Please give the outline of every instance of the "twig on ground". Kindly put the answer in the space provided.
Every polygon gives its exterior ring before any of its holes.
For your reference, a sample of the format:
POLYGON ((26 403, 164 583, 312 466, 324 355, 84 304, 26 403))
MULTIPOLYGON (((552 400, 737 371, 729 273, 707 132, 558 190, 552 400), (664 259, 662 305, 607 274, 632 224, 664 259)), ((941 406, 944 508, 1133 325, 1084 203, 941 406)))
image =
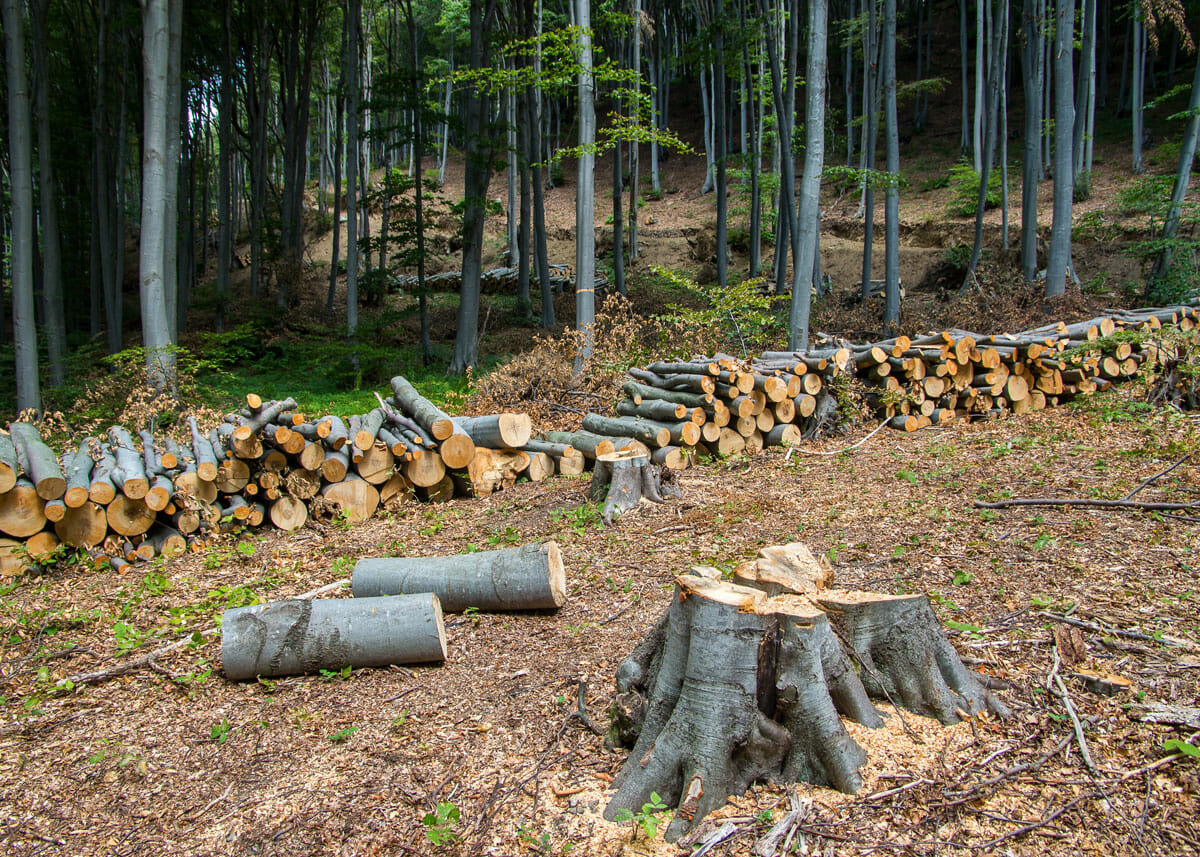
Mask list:
POLYGON ((1060 675, 1056 674, 1054 680, 1058 690, 1057 694, 1062 701, 1073 726, 1074 732, 1085 765, 1093 774, 1098 772, 1089 750, 1080 720, 1076 712, 1070 695, 1060 675))
POLYGON ((1188 453, 1173 464, 1148 478, 1127 494, 1120 499, 1125 500, 1129 500, 1135 495, 1145 488, 1155 483, 1162 477, 1168 474, 1192 458, 1193 453, 1188 453))
POLYGON ((862 445, 880 431, 887 426, 887 420, 885 420, 871 432, 859 441, 851 445, 835 451, 825 451, 807 450, 797 447, 794 450, 800 453, 810 455, 833 456, 852 451, 862 445))
POLYGON ((1129 500, 1111 500, 1074 497, 1076 498, 1015 498, 992 502, 976 500, 973 504, 975 508, 994 509, 1031 506, 1071 506, 1130 509, 1145 511, 1200 511, 1200 504, 1196 503, 1141 502, 1129 500))

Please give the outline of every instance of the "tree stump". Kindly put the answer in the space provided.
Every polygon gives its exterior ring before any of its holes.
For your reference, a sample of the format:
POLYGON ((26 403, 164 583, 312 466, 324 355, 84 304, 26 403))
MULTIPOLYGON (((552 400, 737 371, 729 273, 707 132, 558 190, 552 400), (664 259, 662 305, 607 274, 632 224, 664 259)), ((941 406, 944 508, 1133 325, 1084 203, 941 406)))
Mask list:
POLYGON ((661 469, 652 464, 648 455, 640 451, 626 450, 597 456, 590 492, 593 501, 604 500, 603 516, 605 523, 611 524, 615 518, 637 505, 643 499, 662 504, 666 498, 681 496, 672 471, 661 469))
POLYGON ((926 597, 897 597, 828 589, 831 573, 801 544, 764 548, 756 561, 736 570, 738 583, 725 581, 715 569, 696 568, 676 579, 675 597, 663 618, 618 669, 609 741, 633 749, 613 785, 616 791, 605 812, 610 819, 621 809, 638 810, 654 791, 677 811, 666 838, 675 840, 733 794, 760 780, 812 782, 852 793, 861 788, 866 755, 843 726, 843 716, 874 729, 884 725, 870 698, 879 698, 948 723, 986 711, 1005 717, 1008 711, 963 664, 940 630, 926 597))

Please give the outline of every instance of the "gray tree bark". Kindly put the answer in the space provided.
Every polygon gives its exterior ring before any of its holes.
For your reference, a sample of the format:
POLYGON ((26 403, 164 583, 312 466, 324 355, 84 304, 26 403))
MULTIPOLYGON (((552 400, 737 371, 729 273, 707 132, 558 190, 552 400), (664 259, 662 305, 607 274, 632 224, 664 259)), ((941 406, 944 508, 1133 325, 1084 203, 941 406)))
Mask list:
POLYGON ((805 82, 806 96, 805 130, 806 134, 805 160, 801 181, 798 222, 799 251, 794 267, 789 323, 789 348, 795 351, 807 351, 808 333, 815 260, 819 245, 820 215, 820 191, 824 157, 826 72, 827 68, 827 0, 808 0, 809 43, 805 82))
POLYGON ((1172 243, 1178 234, 1184 201, 1186 197, 1198 140, 1200 136, 1200 63, 1196 64, 1189 107, 1189 116, 1185 130, 1170 204, 1160 237, 1163 247, 1156 259, 1147 282, 1145 296, 1148 301, 1153 298, 1159 285, 1166 277, 1172 262, 1172 243))
POLYGON ((358 179, 360 119, 359 114, 359 35, 361 12, 361 0, 348 0, 345 20, 347 53, 345 58, 347 99, 347 190, 346 194, 347 230, 346 262, 347 320, 348 335, 352 340, 355 335, 358 322, 358 264, 359 260, 358 239, 358 179))
POLYGON ((900 308, 899 257, 899 240, 898 183, 900 166, 899 159, 899 136, 897 114, 897 95, 895 46, 897 13, 895 0, 885 0, 884 7, 883 64, 884 111, 886 151, 886 164, 889 175, 885 204, 885 299, 884 322, 888 327, 898 325, 900 308))
POLYGON ((49 91, 50 78, 47 51, 48 38, 46 22, 49 0, 32 0, 30 7, 31 12, 35 105, 37 117, 40 219, 42 238, 42 290, 45 309, 45 333, 49 379, 52 386, 59 386, 65 381, 66 330, 63 296, 61 244, 56 201, 55 176, 49 112, 49 91))
POLYGON ((580 66, 577 86, 579 123, 579 145, 581 149, 577 170, 576 213, 576 326, 581 336, 580 350, 575 362, 575 371, 580 372, 584 361, 590 359, 593 346, 595 306, 594 175, 594 155, 590 150, 595 141, 594 86, 592 64, 592 36, 590 24, 590 0, 575 0, 575 22, 579 29, 578 43, 580 66))
POLYGON ((232 36, 232 0, 225 0, 223 7, 224 29, 222 43, 221 74, 219 85, 219 107, 218 130, 219 141, 218 168, 218 236, 216 266, 217 288, 217 303, 215 317, 215 327, 218 332, 223 331, 225 305, 229 291, 229 277, 232 249, 232 211, 233 117, 234 110, 232 36))
POLYGON ((1133 17, 1133 49, 1131 91, 1132 139, 1132 169, 1135 174, 1141 174, 1144 170, 1143 158, 1145 74, 1147 35, 1140 4, 1134 4, 1131 13, 1133 17))
POLYGON ((1041 173, 1041 108, 1043 95, 1044 77, 1042 42, 1045 36, 1040 13, 1040 0, 1026 0, 1023 9, 1024 42, 1021 53, 1025 102, 1024 145, 1022 185, 1021 268, 1025 283, 1032 283, 1036 278, 1038 269, 1037 248, 1037 191, 1041 173))
POLYGON ((174 384, 175 358, 168 319, 164 277, 166 226, 166 184, 167 88, 169 43, 168 0, 142 0, 144 82, 143 95, 144 124, 139 265, 140 297, 144 346, 146 350, 146 367, 153 384, 160 389, 174 384))
POLYGON ((168 0, 168 43, 164 175, 165 199, 164 208, 163 287, 170 341, 174 344, 178 339, 179 278, 178 274, 179 220, 179 171, 182 154, 181 138, 183 90, 182 73, 182 48, 183 0, 168 0))
POLYGON ((13 321, 17 390, 17 409, 21 412, 29 410, 40 414, 41 404, 33 288, 34 231, 32 181, 31 124, 29 90, 24 57, 24 26, 22 4, 17 0, 3 0, 2 8, 5 40, 8 116, 10 185, 12 201, 11 271, 13 295, 13 321))
POLYGON ((1073 60, 1073 40, 1074 0, 1055 0, 1056 30, 1054 49, 1054 101, 1055 111, 1054 134, 1054 202, 1051 241, 1047 266, 1045 294, 1051 296, 1064 294, 1071 261, 1071 235, 1073 204, 1072 154, 1071 149, 1074 123, 1073 60))

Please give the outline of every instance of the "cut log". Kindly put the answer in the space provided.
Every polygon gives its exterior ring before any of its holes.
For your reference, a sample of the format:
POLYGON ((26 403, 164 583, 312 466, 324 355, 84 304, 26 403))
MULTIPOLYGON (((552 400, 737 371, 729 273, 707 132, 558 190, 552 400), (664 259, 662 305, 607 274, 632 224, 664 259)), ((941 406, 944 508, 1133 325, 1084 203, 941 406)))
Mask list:
POLYGON ((174 481, 175 493, 190 496, 205 503, 211 503, 216 500, 218 493, 216 482, 206 481, 200 478, 199 473, 194 471, 187 471, 176 475, 174 481))
POLYGON ((68 508, 81 508, 89 499, 89 492, 94 464, 91 451, 99 445, 94 438, 88 438, 81 442, 77 450, 67 461, 64 473, 67 484, 62 500, 68 508))
POLYGON ((528 414, 520 413, 502 413, 484 416, 453 418, 454 423, 468 435, 476 446, 493 449, 505 448, 518 449, 526 446, 532 434, 532 423, 528 414))
POLYGON ((709 451, 722 458, 742 453, 746 447, 745 438, 736 431, 728 428, 722 428, 718 439, 715 444, 708 444, 709 451))
POLYGON ((24 544, 25 549, 31 559, 40 566, 53 561, 53 555, 59 544, 59 540, 53 531, 43 530, 25 539, 24 544))
POLYGON ((326 448, 332 451, 340 451, 349 441, 349 431, 346 425, 338 416, 327 416, 322 424, 326 429, 326 434, 321 437, 326 448))
POLYGON ((692 407, 703 407, 713 401, 713 396, 711 392, 701 393, 673 390, 668 390, 631 381, 627 381, 622 385, 622 390, 634 403, 639 403, 649 400, 660 400, 692 407))
POLYGON ((320 471, 322 476, 327 482, 334 483, 340 482, 345 478, 350 466, 350 458, 348 452, 344 449, 329 450, 321 465, 320 471))
POLYGON ((300 466, 304 469, 311 471, 319 469, 326 456, 326 452, 325 448, 322 444, 310 441, 306 441, 304 447, 298 454, 298 459, 300 466))
POLYGON ((611 437, 632 437, 652 447, 661 447, 670 444, 670 429, 662 424, 639 418, 608 418, 590 412, 583 419, 583 429, 611 437))
POLYGON ((391 378, 390 385, 397 403, 404 412, 412 417, 415 422, 428 432, 436 441, 444 441, 454 433, 454 424, 448 415, 418 392, 408 380, 401 376, 391 378))
POLYGON ((639 417, 666 422, 674 422, 684 419, 689 412, 688 406, 682 404, 674 403, 659 399, 647 399, 638 404, 629 399, 625 399, 617 403, 616 408, 617 413, 622 416, 639 417))
MULTIPOLYGON (((458 489, 457 481, 454 475, 448 472, 434 485, 422 488, 416 489, 419 496, 427 502, 447 502, 453 499, 458 489)), ((464 492, 467 487, 464 483, 464 492)))
POLYGON ((191 446, 195 461, 196 471, 200 479, 207 482, 214 482, 217 477, 217 460, 218 454, 207 437, 200 432, 194 417, 189 417, 188 424, 191 432, 192 442, 191 446))
POLYGON ((24 541, 0 537, 0 577, 12 577, 28 572, 36 572, 40 568, 27 551, 24 541))
POLYGON ((770 430, 764 437, 764 445, 768 447, 781 445, 788 446, 798 446, 802 441, 802 433, 793 423, 781 423, 770 430))
POLYGON ((288 472, 284 479, 284 487, 290 496, 299 500, 306 500, 315 497, 321 486, 321 478, 319 473, 301 468, 297 468, 288 472))
POLYGON ((300 499, 290 496, 284 496, 275 501, 270 507, 270 520, 279 529, 290 532, 297 530, 304 525, 308 517, 308 509, 306 504, 300 499))
POLYGON ((29 479, 34 484, 38 496, 45 501, 56 500, 62 497, 66 490, 66 481, 56 455, 43 442, 39 433, 32 424, 21 422, 14 422, 9 425, 9 430, 19 463, 29 479))
POLYGON ((24 477, 19 477, 10 491, 0 494, 0 532, 19 539, 26 538, 42 530, 47 522, 44 512, 44 500, 39 496, 33 483, 24 477))
POLYGON ((89 501, 82 506, 74 508, 68 507, 62 519, 54 524, 55 533, 62 543, 77 547, 94 547, 102 543, 108 531, 108 524, 104 507, 89 501))
POLYGON ((153 477, 150 488, 144 500, 147 506, 154 511, 161 511, 167 508, 175 492, 174 485, 168 477, 160 473, 153 477))
POLYGON ((364 451, 363 457, 355 466, 357 473, 366 481, 374 485, 380 485, 386 482, 395 471, 395 458, 389 448, 383 442, 376 442, 364 451))
POLYGON ((445 465, 440 455, 427 453, 406 462, 404 469, 404 475, 415 487, 428 487, 440 481, 445 474, 445 465))
POLYGON ((10 435, 6 432, 0 431, 0 494, 7 492, 15 485, 19 470, 18 458, 10 435))
POLYGON ((43 513, 47 521, 51 523, 55 523, 62 520, 66 512, 67 508, 62 499, 48 501, 44 504, 43 513))
POLYGON ((643 499, 658 503, 665 502, 666 498, 681 496, 671 470, 661 470, 652 464, 648 456, 641 452, 615 452, 598 457, 589 493, 593 501, 604 500, 603 520, 610 525, 614 519, 634 507, 643 499))
POLYGON ((375 487, 353 474, 347 474, 346 478, 340 482, 325 486, 320 493, 323 498, 339 507, 349 523, 357 524, 369 519, 377 510, 379 502, 379 492, 375 487))
POLYGON ((118 495, 106 508, 106 513, 109 529, 122 536, 129 537, 143 534, 148 531, 155 521, 156 513, 147 506, 143 500, 130 498, 125 495, 118 495))
POLYGON ((246 461, 239 458, 232 458, 223 460, 218 468, 218 474, 215 484, 218 491, 225 494, 234 494, 240 492, 248 483, 250 479, 250 468, 246 461))
POLYGON ((396 509, 414 497, 414 487, 402 473, 394 473, 390 479, 379 488, 381 506, 390 509, 396 509))
POLYGON ((337 670, 347 667, 368 667, 439 662, 446 660, 446 641, 441 609, 435 594, 420 594, 364 599, 291 600, 226 610, 222 618, 222 666, 226 677, 232 680, 315 672, 320 669, 337 670))
POLYGON ((461 612, 470 607, 486 612, 560 608, 566 599, 566 581, 560 550, 554 541, 546 543, 445 557, 398 557, 365 559, 358 562, 352 574, 352 591, 355 598, 425 592, 434 592, 447 612, 461 612))
POLYGON ((549 454, 541 452, 530 453, 526 452, 528 464, 518 475, 525 476, 531 482, 542 482, 555 474, 555 461, 549 454))
POLYGON ((376 408, 360 417, 358 428, 354 435, 353 442, 356 447, 365 452, 369 450, 374 446, 378 433, 384 422, 384 413, 382 408, 376 408))
POLYGON ((452 423, 453 429, 452 433, 441 441, 438 452, 446 466, 453 469, 460 469, 467 466, 474 456, 476 446, 469 436, 458 426, 452 423))
POLYGON ((579 451, 587 460, 594 461, 598 456, 615 451, 615 447, 611 438, 585 431, 568 432, 558 431, 548 431, 542 433, 542 439, 548 442, 568 445, 579 451))
POLYGON ((485 497, 498 490, 512 487, 521 472, 529 466, 530 454, 520 450, 491 450, 483 448, 477 448, 473 459, 467 469, 473 495, 477 497, 485 497))
POLYGON ((530 440, 521 448, 531 455, 542 451, 554 458, 558 472, 564 475, 576 475, 584 471, 587 459, 581 452, 568 444, 537 440, 530 440))
POLYGON ((171 556, 181 554, 186 550, 187 542, 183 535, 175 529, 160 523, 155 525, 148 533, 146 541, 153 547, 154 555, 171 556))
POLYGON ((650 457, 653 463, 673 471, 680 471, 686 469, 690 462, 690 457, 684 449, 677 446, 667 446, 652 451, 650 457))

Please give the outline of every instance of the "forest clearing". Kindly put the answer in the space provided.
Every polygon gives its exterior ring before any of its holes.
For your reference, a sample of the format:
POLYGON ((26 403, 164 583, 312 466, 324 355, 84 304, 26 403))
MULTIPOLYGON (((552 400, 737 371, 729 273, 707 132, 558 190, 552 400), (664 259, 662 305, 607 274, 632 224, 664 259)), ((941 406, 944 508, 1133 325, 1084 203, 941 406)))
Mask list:
POLYGON ((1194 7, 1176 0, 992 0, 555 3, 103 0, 72 5, 2 0, 6 115, 0 184, 0 361, 0 517, 0 843, 6 854, 396 855, 664 857, 907 854, 1200 854, 1200 244, 1194 179, 1200 112, 1194 7))

